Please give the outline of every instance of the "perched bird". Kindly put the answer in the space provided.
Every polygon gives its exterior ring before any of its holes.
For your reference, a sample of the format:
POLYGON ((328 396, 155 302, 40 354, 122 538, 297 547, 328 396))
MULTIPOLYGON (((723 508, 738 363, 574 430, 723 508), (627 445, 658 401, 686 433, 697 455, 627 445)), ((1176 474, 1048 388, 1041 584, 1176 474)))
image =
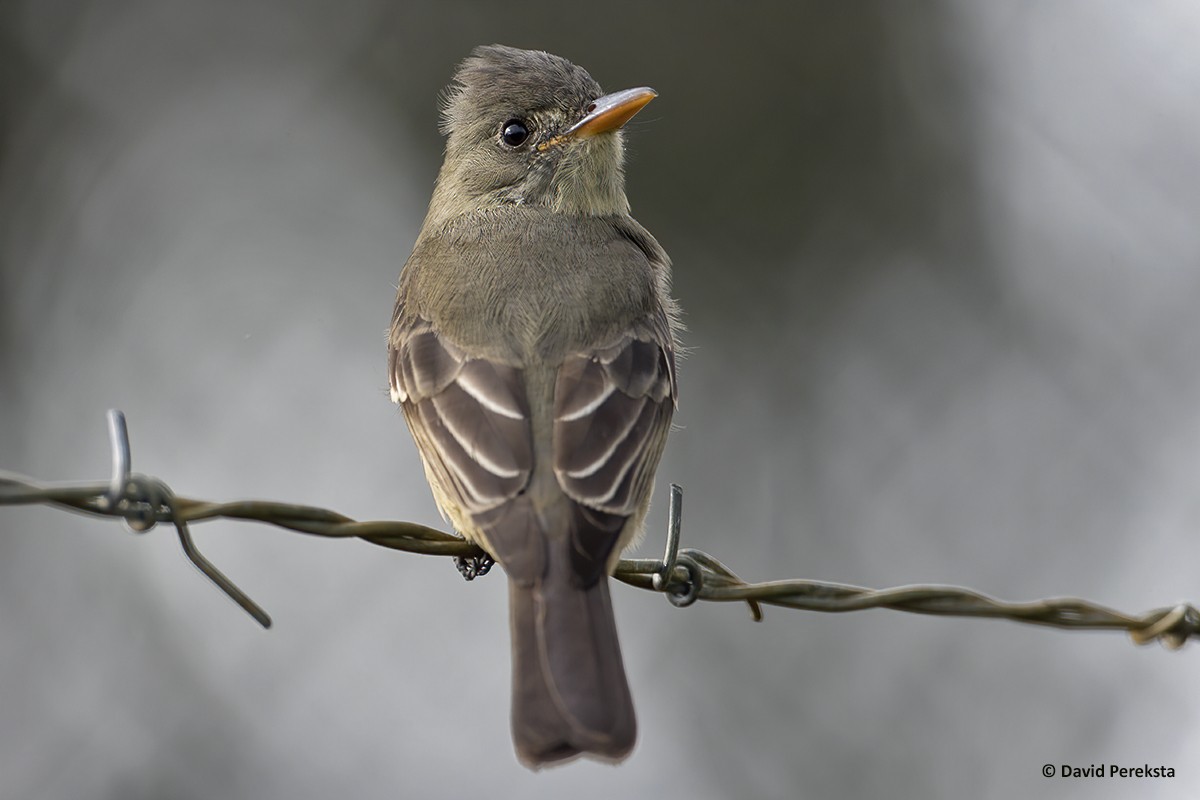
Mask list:
POLYGON ((389 339, 390 386, 419 450, 437 505, 456 529, 496 558, 508 575, 512 650, 512 730, 518 758, 531 768, 585 754, 614 762, 628 756, 636 741, 636 720, 618 642, 607 583, 622 551, 640 531, 677 399, 675 368, 677 309, 669 294, 670 260, 658 242, 632 218, 624 188, 622 126, 657 94, 647 87, 606 94, 584 69, 549 53, 494 45, 477 48, 461 65, 445 98, 442 128, 448 140, 427 216, 401 276, 389 339))

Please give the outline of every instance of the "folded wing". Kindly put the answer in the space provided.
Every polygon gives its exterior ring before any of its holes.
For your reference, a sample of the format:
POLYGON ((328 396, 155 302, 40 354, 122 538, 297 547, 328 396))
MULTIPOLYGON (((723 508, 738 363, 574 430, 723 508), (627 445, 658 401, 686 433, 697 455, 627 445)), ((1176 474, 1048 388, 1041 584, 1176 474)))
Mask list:
POLYGON ((664 325, 656 326, 649 323, 640 325, 605 347, 567 357, 559 371, 555 389, 554 414, 554 471, 564 492, 576 503, 581 524, 574 526, 573 558, 576 570, 585 583, 603 570, 626 520, 637 513, 650 494, 652 480, 666 440, 676 399, 674 354, 664 325))
POLYGON ((517 496, 527 484, 534 464, 529 409, 521 369, 466 355, 464 351, 437 334, 426 320, 418 320, 402 329, 394 331, 389 355, 390 381, 393 400, 400 403, 429 468, 437 475, 441 487, 464 513, 474 516, 490 511, 517 496))

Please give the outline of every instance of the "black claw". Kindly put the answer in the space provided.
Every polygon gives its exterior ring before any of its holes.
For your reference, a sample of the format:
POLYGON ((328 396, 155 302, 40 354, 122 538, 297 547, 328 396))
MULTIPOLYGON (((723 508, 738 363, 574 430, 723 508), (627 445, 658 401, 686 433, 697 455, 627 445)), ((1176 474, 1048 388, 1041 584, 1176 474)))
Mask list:
POLYGON ((494 559, 487 555, 467 557, 458 556, 454 557, 455 566, 466 581, 471 581, 480 576, 486 575, 495 563, 494 559))

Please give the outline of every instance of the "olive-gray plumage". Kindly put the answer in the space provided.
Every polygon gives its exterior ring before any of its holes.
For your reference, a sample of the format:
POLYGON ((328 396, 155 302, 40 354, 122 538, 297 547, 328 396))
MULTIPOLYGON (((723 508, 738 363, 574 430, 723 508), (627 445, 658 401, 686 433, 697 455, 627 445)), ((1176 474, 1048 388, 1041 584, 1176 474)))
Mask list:
POLYGON ((615 761, 627 756, 636 740, 636 724, 608 593, 608 578, 622 550, 640 530, 676 401, 675 364, 677 313, 669 294, 669 259, 653 237, 631 218, 624 190, 621 125, 655 95, 646 88, 606 96, 586 72, 560 57, 490 45, 476 49, 460 68, 447 97, 443 121, 447 150, 423 228, 401 277, 389 340, 390 386, 412 432, 438 505, 458 530, 493 554, 509 575, 513 656, 513 736, 519 758, 532 768, 585 753, 615 761))

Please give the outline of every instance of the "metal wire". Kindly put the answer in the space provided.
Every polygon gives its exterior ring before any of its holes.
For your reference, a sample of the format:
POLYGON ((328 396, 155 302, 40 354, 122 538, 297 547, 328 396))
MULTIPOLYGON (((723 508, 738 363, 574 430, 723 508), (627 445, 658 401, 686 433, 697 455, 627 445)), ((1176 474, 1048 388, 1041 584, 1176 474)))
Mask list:
MULTIPOLYGON (((1059 628, 1125 630, 1138 645, 1157 641, 1175 650, 1200 633, 1200 612, 1191 603, 1162 608, 1132 616, 1078 598, 1055 598, 1023 603, 1003 602, 963 587, 918 585, 877 590, 842 584, 805 580, 746 583, 712 555, 693 549, 679 549, 683 490, 672 484, 667 548, 663 559, 621 559, 613 576, 634 587, 665 593, 673 604, 684 607, 698 600, 747 603, 755 620, 762 620, 762 605, 835 613, 881 608, 930 615, 997 618, 1059 628)), ((109 429, 114 471, 109 483, 45 485, 12 473, 0 472, 0 505, 44 504, 92 515, 122 518, 133 532, 146 532, 160 522, 174 525, 186 558, 264 627, 270 627, 271 618, 196 549, 188 524, 221 518, 261 522, 312 535, 361 539, 380 546, 408 552, 456 557, 461 568, 464 563, 481 565, 491 560, 482 549, 457 536, 414 523, 395 521, 360 521, 319 507, 262 501, 210 502, 179 497, 160 479, 130 473, 131 458, 126 423, 121 411, 109 411, 109 429)), ((470 576, 485 574, 486 567, 470 576)))

